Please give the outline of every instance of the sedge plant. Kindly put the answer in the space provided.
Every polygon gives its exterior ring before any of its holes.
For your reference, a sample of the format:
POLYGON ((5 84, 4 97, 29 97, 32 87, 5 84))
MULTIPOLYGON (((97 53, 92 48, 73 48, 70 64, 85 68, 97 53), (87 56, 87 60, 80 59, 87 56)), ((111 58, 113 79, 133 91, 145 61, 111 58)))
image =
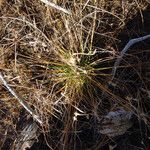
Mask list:
MULTIPOLYGON (((108 49, 107 45, 111 46, 117 41, 116 39, 118 30, 125 25, 127 16, 132 13, 131 5, 127 2, 129 8, 124 12, 118 3, 112 2, 111 6, 116 6, 111 9, 110 4, 105 1, 79 1, 73 2, 65 0, 62 2, 71 8, 67 10, 72 13, 64 14, 60 6, 61 0, 59 5, 52 5, 53 3, 47 3, 48 6, 56 6, 52 8, 47 7, 46 9, 44 4, 33 0, 32 3, 28 0, 23 2, 18 1, 19 5, 15 6, 11 6, 15 8, 8 11, 6 16, 2 15, 0 18, 3 22, 0 27, 0 31, 4 30, 5 35, 0 42, 4 46, 1 55, 4 55, 4 63, 5 68, 0 65, 1 69, 4 73, 7 81, 11 77, 9 82, 15 84, 14 89, 23 97, 25 97, 27 103, 34 108, 34 110, 39 117, 44 123, 41 129, 45 130, 44 125, 49 127, 48 128, 45 133, 49 132, 55 124, 49 124, 48 122, 52 116, 56 117, 63 122, 63 128, 60 133, 61 137, 59 141, 63 141, 63 149, 67 149, 69 138, 70 131, 76 133, 76 127, 78 119, 77 116, 91 114, 97 115, 98 110, 104 110, 105 108, 98 106, 103 103, 103 98, 106 97, 113 107, 116 106, 123 106, 128 109, 131 105, 131 103, 125 102, 123 98, 119 97, 110 90, 109 86, 112 79, 112 71, 116 56, 117 56, 117 51, 108 49), (118 14, 117 8, 120 7, 122 15, 118 14), (22 12, 20 8, 24 8, 26 11, 22 12), (13 15, 12 10, 16 10, 16 11, 13 15), (35 12, 41 13, 36 16, 35 12), (21 5, 26 6, 25 8, 19 6, 21 5), (57 8, 62 11, 57 12, 57 8), (9 59, 11 63, 6 63, 9 59)), ((117 66, 117 69, 124 68, 127 66, 117 66)), ((40 0, 44 3, 49 1, 40 0)), ((120 83, 117 88, 120 88, 120 83)), ((63 5, 62 8, 66 8, 63 5)), ((134 5, 135 1, 132 2, 134 5)))

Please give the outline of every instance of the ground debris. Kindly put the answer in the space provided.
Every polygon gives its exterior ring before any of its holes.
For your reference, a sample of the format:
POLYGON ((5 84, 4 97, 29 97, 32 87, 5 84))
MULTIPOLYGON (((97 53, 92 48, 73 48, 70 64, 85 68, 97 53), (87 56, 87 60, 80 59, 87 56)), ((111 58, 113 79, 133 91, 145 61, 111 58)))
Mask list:
POLYGON ((114 137, 119 135, 123 135, 130 127, 132 127, 133 124, 131 120, 132 114, 133 116, 132 112, 125 111, 124 109, 119 109, 115 111, 111 111, 105 116, 104 116, 100 125, 100 133, 104 134, 110 137, 114 137))
POLYGON ((34 122, 35 123, 31 123, 27 124, 21 132, 16 139, 14 143, 14 150, 26 150, 26 149, 31 147, 35 142, 35 141, 37 138, 39 134, 38 131, 38 127, 36 123, 34 122))

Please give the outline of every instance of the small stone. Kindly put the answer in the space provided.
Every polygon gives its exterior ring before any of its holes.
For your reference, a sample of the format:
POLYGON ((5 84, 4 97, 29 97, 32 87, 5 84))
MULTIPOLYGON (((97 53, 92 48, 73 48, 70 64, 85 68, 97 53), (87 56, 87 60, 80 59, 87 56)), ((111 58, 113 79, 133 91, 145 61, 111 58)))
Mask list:
POLYGON ((112 111, 107 114, 107 115, 103 117, 101 122, 99 126, 100 130, 99 130, 101 134, 102 134, 106 135, 110 137, 114 137, 117 136, 122 135, 131 127, 132 127, 133 124, 131 120, 132 114, 133 116, 132 112, 126 111, 125 110, 121 108, 116 111, 112 111))

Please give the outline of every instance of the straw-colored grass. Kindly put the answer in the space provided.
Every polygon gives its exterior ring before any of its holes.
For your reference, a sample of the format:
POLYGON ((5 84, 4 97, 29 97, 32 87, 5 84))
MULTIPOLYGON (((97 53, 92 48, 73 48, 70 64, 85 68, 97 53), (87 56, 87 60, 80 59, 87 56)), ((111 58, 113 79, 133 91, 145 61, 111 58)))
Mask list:
MULTIPOLYGON (((27 110, 25 116, 33 118, 38 114, 38 119, 42 122, 41 127, 45 134, 54 128, 55 124, 49 124, 49 120, 53 117, 63 122, 64 126, 60 132, 62 143, 62 148, 66 149, 70 146, 68 136, 71 131, 75 133, 76 127, 76 122, 78 122, 78 116, 86 116, 91 115, 98 118, 99 113, 107 111, 100 107, 106 98, 110 104, 112 109, 120 106, 126 109, 133 109, 131 101, 118 95, 109 88, 111 80, 111 86, 116 84, 118 89, 121 87, 126 88, 124 84, 117 85, 117 77, 112 82, 112 71, 114 67, 114 63, 119 54, 117 48, 112 48, 119 42, 118 35, 123 29, 129 20, 133 18, 137 12, 140 12, 146 8, 148 3, 144 1, 131 1, 121 2, 116 0, 108 2, 104 0, 100 1, 73 1, 61 0, 53 2, 41 0, 37 1, 33 0, 32 2, 28 0, 22 1, 18 0, 14 2, 4 1, 0 1, 0 60, 1 81, 4 78, 6 82, 0 82, 0 98, 6 109, 17 106, 16 114, 20 114, 23 107, 27 110), (15 95, 9 93, 10 89, 14 89, 15 95), (23 100, 22 104, 15 100, 18 98, 23 100), (23 106, 24 102, 28 107, 23 106)), ((119 68, 128 68, 128 63, 117 66, 119 68)), ((17 123, 17 116, 13 115, 14 119, 17 123)), ((10 115, 13 112, 9 110, 10 115)), ((134 68, 134 64, 130 66, 134 68)))

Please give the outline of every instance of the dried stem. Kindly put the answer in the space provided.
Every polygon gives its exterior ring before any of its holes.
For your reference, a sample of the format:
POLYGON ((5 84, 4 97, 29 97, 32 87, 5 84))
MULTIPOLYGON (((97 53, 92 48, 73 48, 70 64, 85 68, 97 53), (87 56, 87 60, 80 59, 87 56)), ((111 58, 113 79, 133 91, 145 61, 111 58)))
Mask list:
POLYGON ((117 68, 119 65, 123 57, 130 47, 135 44, 142 41, 147 39, 150 38, 150 34, 142 37, 141 37, 133 39, 132 39, 129 41, 121 52, 115 63, 112 71, 112 76, 113 74, 112 81, 114 79, 116 72, 117 68))
POLYGON ((47 5, 52 7, 65 13, 70 15, 72 13, 67 10, 51 2, 47 0, 39 0, 41 1, 47 5))
POLYGON ((26 110, 27 111, 32 115, 35 120, 41 124, 42 124, 42 122, 39 118, 39 116, 35 114, 34 110, 28 106, 28 104, 24 101, 14 92, 12 88, 11 89, 9 85, 8 85, 1 72, 0 73, 0 80, 1 80, 3 84, 8 90, 18 101, 26 110))

